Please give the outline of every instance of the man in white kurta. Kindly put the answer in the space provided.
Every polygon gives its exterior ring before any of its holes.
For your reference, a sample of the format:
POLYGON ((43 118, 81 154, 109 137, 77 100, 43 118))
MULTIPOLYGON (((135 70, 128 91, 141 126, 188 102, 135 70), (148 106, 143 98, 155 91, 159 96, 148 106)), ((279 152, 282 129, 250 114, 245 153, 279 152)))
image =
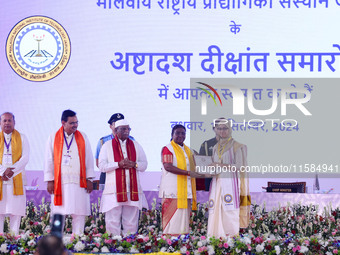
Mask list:
POLYGON ((104 144, 100 152, 99 159, 99 167, 102 172, 106 172, 106 180, 101 202, 100 211, 105 213, 106 231, 114 235, 121 235, 121 229, 123 226, 123 235, 137 232, 138 228, 138 222, 139 210, 142 209, 142 202, 143 192, 140 184, 138 172, 147 170, 147 161, 146 156, 141 146, 136 141, 132 141, 129 137, 130 128, 128 122, 125 120, 120 120, 115 123, 116 129, 116 136, 113 140, 104 144), (131 182, 130 173, 135 170, 136 176, 136 186, 138 187, 138 191, 134 192, 138 199, 131 199, 131 182), (122 182, 124 184, 126 195, 126 201, 119 202, 118 196, 119 190, 117 188, 122 182), (125 171, 125 180, 118 184, 116 181, 116 174, 121 170, 125 171), (132 158, 128 151, 133 147, 135 150, 135 161, 131 161, 132 158), (115 155, 114 151, 121 152, 121 156, 115 155), (118 150, 114 150, 114 144, 118 145, 118 150), (133 146, 129 147, 128 143, 133 143, 133 146), (123 160, 116 161, 119 156, 123 160))
POLYGON ((83 234, 85 222, 85 217, 91 214, 90 195, 93 189, 92 180, 94 177, 94 162, 90 145, 86 135, 82 132, 77 131, 78 121, 74 111, 69 110, 63 111, 62 120, 62 128, 56 133, 52 134, 48 139, 46 150, 45 160, 44 181, 48 182, 48 190, 51 195, 51 210, 52 214, 72 215, 72 232, 78 235, 83 234), (55 174, 57 170, 55 158, 58 151, 55 145, 58 132, 63 132, 64 138, 62 142, 61 164, 60 168, 61 180, 61 191, 62 197, 59 203, 59 205, 55 197, 56 187, 58 180, 57 176, 55 174), (85 187, 81 187, 81 180, 82 176, 81 169, 81 162, 79 150, 80 146, 76 139, 76 132, 83 137, 83 141, 85 141, 85 156, 84 160, 85 166, 85 176, 83 176, 85 184, 85 187))
POLYGON ((20 133, 14 129, 15 123, 15 118, 13 114, 8 112, 1 115, 1 127, 0 142, 1 154, 0 173, 2 185, 2 198, 0 202, 0 233, 3 233, 5 217, 6 215, 10 217, 10 230, 16 235, 18 235, 20 226, 21 217, 26 215, 26 197, 24 184, 26 186, 25 166, 27 165, 29 158, 29 145, 26 136, 20 133), (22 195, 15 195, 13 187, 14 183, 13 182, 14 177, 18 178, 20 177, 22 181, 22 195), (15 152, 16 145, 12 145, 15 140, 15 135, 21 142, 21 152, 15 152), (15 153, 21 153, 21 157, 15 162, 13 162, 13 158, 15 158, 15 153))

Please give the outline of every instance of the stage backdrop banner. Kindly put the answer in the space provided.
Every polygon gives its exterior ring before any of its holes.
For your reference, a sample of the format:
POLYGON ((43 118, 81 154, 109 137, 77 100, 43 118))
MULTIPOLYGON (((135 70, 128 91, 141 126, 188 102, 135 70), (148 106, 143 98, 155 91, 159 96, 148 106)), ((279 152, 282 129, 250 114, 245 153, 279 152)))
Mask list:
POLYGON ((214 118, 224 117, 234 121, 232 129, 234 139, 248 146, 248 163, 259 178, 276 178, 276 172, 300 182, 302 178, 321 178, 332 174, 331 178, 339 176, 339 117, 340 37, 336 27, 340 22, 340 3, 335 0, 309 1, 268 1, 168 0, 108 0, 68 1, 19 0, 15 1, 0 1, 0 112, 10 111, 15 114, 16 128, 27 136, 30 144, 30 159, 26 169, 42 171, 47 138, 61 127, 61 112, 67 108, 77 112, 80 130, 87 134, 94 154, 99 138, 111 134, 108 122, 111 115, 118 112, 123 113, 131 128, 130 134, 143 146, 148 159, 148 171, 160 171, 162 166, 160 156, 161 148, 170 142, 172 127, 176 124, 183 124, 187 130, 186 143, 198 152, 202 142, 215 136, 212 126, 214 118))

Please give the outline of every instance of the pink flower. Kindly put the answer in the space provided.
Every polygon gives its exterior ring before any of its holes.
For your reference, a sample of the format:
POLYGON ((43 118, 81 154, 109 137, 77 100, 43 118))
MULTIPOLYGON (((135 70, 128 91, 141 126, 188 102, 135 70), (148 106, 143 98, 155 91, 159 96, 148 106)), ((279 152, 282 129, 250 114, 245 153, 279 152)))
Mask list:
POLYGON ((186 255, 190 255, 190 252, 188 251, 186 251, 186 255))
POLYGON ((263 239, 261 237, 257 237, 254 239, 255 243, 258 243, 259 244, 263 242, 263 239))
POLYGON ((30 250, 27 248, 25 248, 25 252, 28 252, 30 250))
POLYGON ((334 249, 333 252, 334 254, 338 254, 338 250, 336 249, 334 249))
POLYGON ((144 242, 145 242, 149 241, 149 237, 147 236, 145 237, 144 238, 144 242))
POLYGON ((203 252, 203 248, 201 247, 199 247, 198 250, 198 252, 203 252))
POLYGON ((98 247, 99 249, 100 245, 99 243, 95 243, 96 247, 98 247))
POLYGON ((205 236, 201 236, 201 240, 206 240, 206 237, 205 236))
POLYGON ((298 245, 299 246, 293 247, 292 251, 293 249, 293 252, 295 252, 301 249, 302 248, 298 245))
POLYGON ((111 239, 106 239, 103 241, 107 244, 113 243, 111 242, 114 240, 111 239))
POLYGON ((129 238, 128 238, 125 240, 129 243, 131 243, 132 240, 129 238))
POLYGON ((103 229, 103 225, 102 226, 101 224, 100 229, 103 229))
POLYGON ((304 242, 308 247, 310 243, 309 240, 305 240, 304 242))
POLYGON ((332 232, 333 237, 336 233, 335 230, 334 232, 332 232))
POLYGON ((171 244, 172 243, 170 239, 167 239, 167 242, 170 246, 171 244))
POLYGON ((34 224, 36 227, 39 223, 38 222, 34 222, 34 224))
POLYGON ((220 248, 224 247, 223 246, 222 243, 219 243, 218 246, 220 248))
POLYGON ((229 246, 227 242, 223 244, 224 249, 225 248, 228 248, 229 246))

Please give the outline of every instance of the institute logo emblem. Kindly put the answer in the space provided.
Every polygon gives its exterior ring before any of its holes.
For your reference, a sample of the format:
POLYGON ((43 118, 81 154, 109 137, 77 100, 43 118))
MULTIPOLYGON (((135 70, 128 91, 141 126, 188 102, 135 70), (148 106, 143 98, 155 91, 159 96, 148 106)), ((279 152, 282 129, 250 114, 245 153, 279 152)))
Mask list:
POLYGON ((233 195, 228 194, 224 196, 224 201, 227 203, 231 203, 233 201, 232 196, 233 195))
POLYGON ((214 200, 212 199, 210 199, 209 202, 209 208, 213 208, 215 203, 214 204, 214 200))
POLYGON ((42 16, 32 16, 22 20, 13 27, 8 36, 6 44, 6 54, 8 62, 14 71, 21 77, 30 81, 47 81, 59 75, 65 68, 70 58, 70 52, 71 48, 69 36, 64 28, 56 21, 50 18, 42 16))

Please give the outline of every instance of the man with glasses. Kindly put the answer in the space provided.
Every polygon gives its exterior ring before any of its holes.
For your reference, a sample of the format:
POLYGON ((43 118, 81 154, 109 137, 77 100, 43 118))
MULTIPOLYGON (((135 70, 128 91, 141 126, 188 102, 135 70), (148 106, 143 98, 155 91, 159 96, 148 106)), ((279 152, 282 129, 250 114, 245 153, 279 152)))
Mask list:
POLYGON ((78 126, 78 120, 75 112, 70 110, 66 110, 62 113, 61 122, 62 126, 58 131, 50 136, 47 143, 44 172, 44 181, 48 182, 47 187, 48 192, 52 195, 51 200, 51 210, 52 214, 72 215, 72 233, 79 235, 83 234, 85 222, 85 216, 91 214, 90 195, 93 189, 92 179, 94 178, 94 163, 93 156, 89 141, 84 133, 77 130, 78 126))
POLYGON ((100 211, 105 213, 106 231, 114 235, 120 235, 122 230, 123 235, 136 233, 138 229, 138 221, 139 211, 142 207, 143 192, 139 180, 139 171, 144 172, 147 167, 147 160, 143 149, 137 142, 130 139, 129 136, 131 130, 128 122, 125 119, 116 121, 115 126, 115 136, 111 142, 106 142, 101 149, 99 157, 99 167, 101 171, 106 173, 106 180, 101 202, 100 211))

